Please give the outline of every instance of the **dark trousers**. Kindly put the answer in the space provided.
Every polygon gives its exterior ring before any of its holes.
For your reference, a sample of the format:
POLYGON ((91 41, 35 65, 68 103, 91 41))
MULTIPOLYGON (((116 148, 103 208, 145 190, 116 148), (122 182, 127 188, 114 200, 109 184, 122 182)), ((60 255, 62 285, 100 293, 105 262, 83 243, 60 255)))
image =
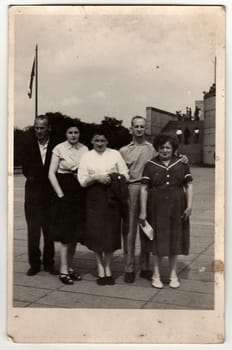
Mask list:
POLYGON ((49 234, 49 207, 46 202, 44 205, 40 204, 36 205, 26 201, 25 204, 25 214, 27 223, 28 231, 28 251, 29 263, 31 268, 35 269, 40 268, 41 264, 41 259, 40 242, 41 232, 43 232, 44 244, 43 249, 43 253, 42 262, 45 269, 48 268, 54 264, 54 242, 50 239, 49 234))

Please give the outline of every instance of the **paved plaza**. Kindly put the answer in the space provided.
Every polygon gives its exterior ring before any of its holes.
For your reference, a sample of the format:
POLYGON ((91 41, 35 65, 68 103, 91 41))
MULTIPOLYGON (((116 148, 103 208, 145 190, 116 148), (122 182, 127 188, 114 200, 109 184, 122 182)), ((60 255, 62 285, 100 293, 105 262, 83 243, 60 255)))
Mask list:
MULTIPOLYGON (((181 288, 173 290, 168 285, 168 268, 167 259, 163 258, 163 266, 161 272, 165 286, 162 290, 152 288, 150 282, 139 277, 138 272, 136 280, 133 284, 127 284, 123 281, 124 269, 123 250, 115 251, 112 267, 116 282, 115 286, 100 286, 96 284, 96 266, 94 253, 90 251, 84 246, 78 245, 75 256, 75 264, 82 276, 83 280, 70 286, 66 286, 60 282, 57 276, 53 276, 43 271, 35 276, 29 277, 25 274, 28 268, 27 255, 27 234, 24 213, 24 184, 25 180, 22 175, 15 175, 14 190, 15 197, 14 204, 14 247, 13 282, 14 286, 13 297, 13 307, 58 308, 93 308, 174 309, 214 309, 214 275, 213 271, 214 253, 214 169, 194 167, 192 171, 194 179, 194 202, 191 220, 191 235, 190 254, 179 258, 178 272, 181 283, 181 288)), ((56 263, 59 267, 59 245, 56 243, 56 263)), ((136 244, 138 261, 139 243, 139 238, 136 244)))

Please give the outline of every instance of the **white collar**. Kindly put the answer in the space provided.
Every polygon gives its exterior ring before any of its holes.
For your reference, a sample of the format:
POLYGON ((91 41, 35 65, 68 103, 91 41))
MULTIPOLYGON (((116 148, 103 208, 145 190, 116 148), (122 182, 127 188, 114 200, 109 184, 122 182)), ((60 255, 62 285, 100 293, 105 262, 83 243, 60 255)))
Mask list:
POLYGON ((135 145, 150 145, 150 144, 146 139, 144 142, 140 143, 136 143, 135 141, 131 141, 129 144, 130 146, 135 145))

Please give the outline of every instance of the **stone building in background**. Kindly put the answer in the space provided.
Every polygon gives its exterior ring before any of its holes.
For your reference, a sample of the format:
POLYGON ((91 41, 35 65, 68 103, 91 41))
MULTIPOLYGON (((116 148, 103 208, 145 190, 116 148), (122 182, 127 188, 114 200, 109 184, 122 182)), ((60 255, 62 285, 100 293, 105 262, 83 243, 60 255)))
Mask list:
POLYGON ((215 141, 216 127, 215 129, 216 121, 216 86, 214 83, 208 92, 204 94, 204 126, 203 149, 203 164, 208 165, 215 165, 215 141))
POLYGON ((215 136, 216 94, 216 86, 214 83, 210 88, 208 92, 204 92, 204 99, 201 101, 195 101, 195 111, 193 115, 191 109, 187 107, 185 115, 177 111, 176 114, 153 107, 146 107, 147 129, 147 137, 150 142, 152 142, 155 136, 161 132, 176 134, 180 143, 179 149, 180 153, 187 155, 192 165, 195 164, 213 166, 215 165, 215 136))
POLYGON ((204 120, 204 101, 202 100, 196 100, 195 103, 195 109, 198 109, 199 113, 199 118, 200 120, 204 120))

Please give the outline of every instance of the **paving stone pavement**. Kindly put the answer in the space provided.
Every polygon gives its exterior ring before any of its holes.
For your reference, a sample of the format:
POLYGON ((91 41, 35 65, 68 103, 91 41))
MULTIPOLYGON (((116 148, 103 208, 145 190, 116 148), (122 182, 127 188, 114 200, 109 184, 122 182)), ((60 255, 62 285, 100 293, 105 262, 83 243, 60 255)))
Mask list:
MULTIPOLYGON (((214 309, 214 275, 213 271, 214 253, 214 169, 193 167, 192 171, 194 179, 194 202, 191 220, 191 243, 189 256, 179 256, 178 272, 181 283, 181 288, 174 290, 168 286, 168 261, 164 257, 161 272, 165 285, 162 290, 152 288, 150 282, 138 276, 133 284, 127 284, 123 281, 124 267, 123 253, 121 249, 114 253, 112 268, 117 283, 113 286, 97 286, 96 281, 96 267, 94 254, 85 247, 78 244, 75 256, 75 264, 82 276, 83 280, 71 286, 64 286, 57 277, 42 271, 35 276, 29 277, 25 275, 28 268, 27 255, 27 236, 23 205, 24 199, 24 184, 25 180, 22 175, 15 175, 14 187, 14 248, 13 253, 14 257, 13 266, 13 307, 55 308, 90 308, 171 309, 214 309)), ((139 238, 136 243, 136 258, 138 269, 139 238)), ((58 268, 59 260, 58 244, 56 244, 56 263, 58 268)))

